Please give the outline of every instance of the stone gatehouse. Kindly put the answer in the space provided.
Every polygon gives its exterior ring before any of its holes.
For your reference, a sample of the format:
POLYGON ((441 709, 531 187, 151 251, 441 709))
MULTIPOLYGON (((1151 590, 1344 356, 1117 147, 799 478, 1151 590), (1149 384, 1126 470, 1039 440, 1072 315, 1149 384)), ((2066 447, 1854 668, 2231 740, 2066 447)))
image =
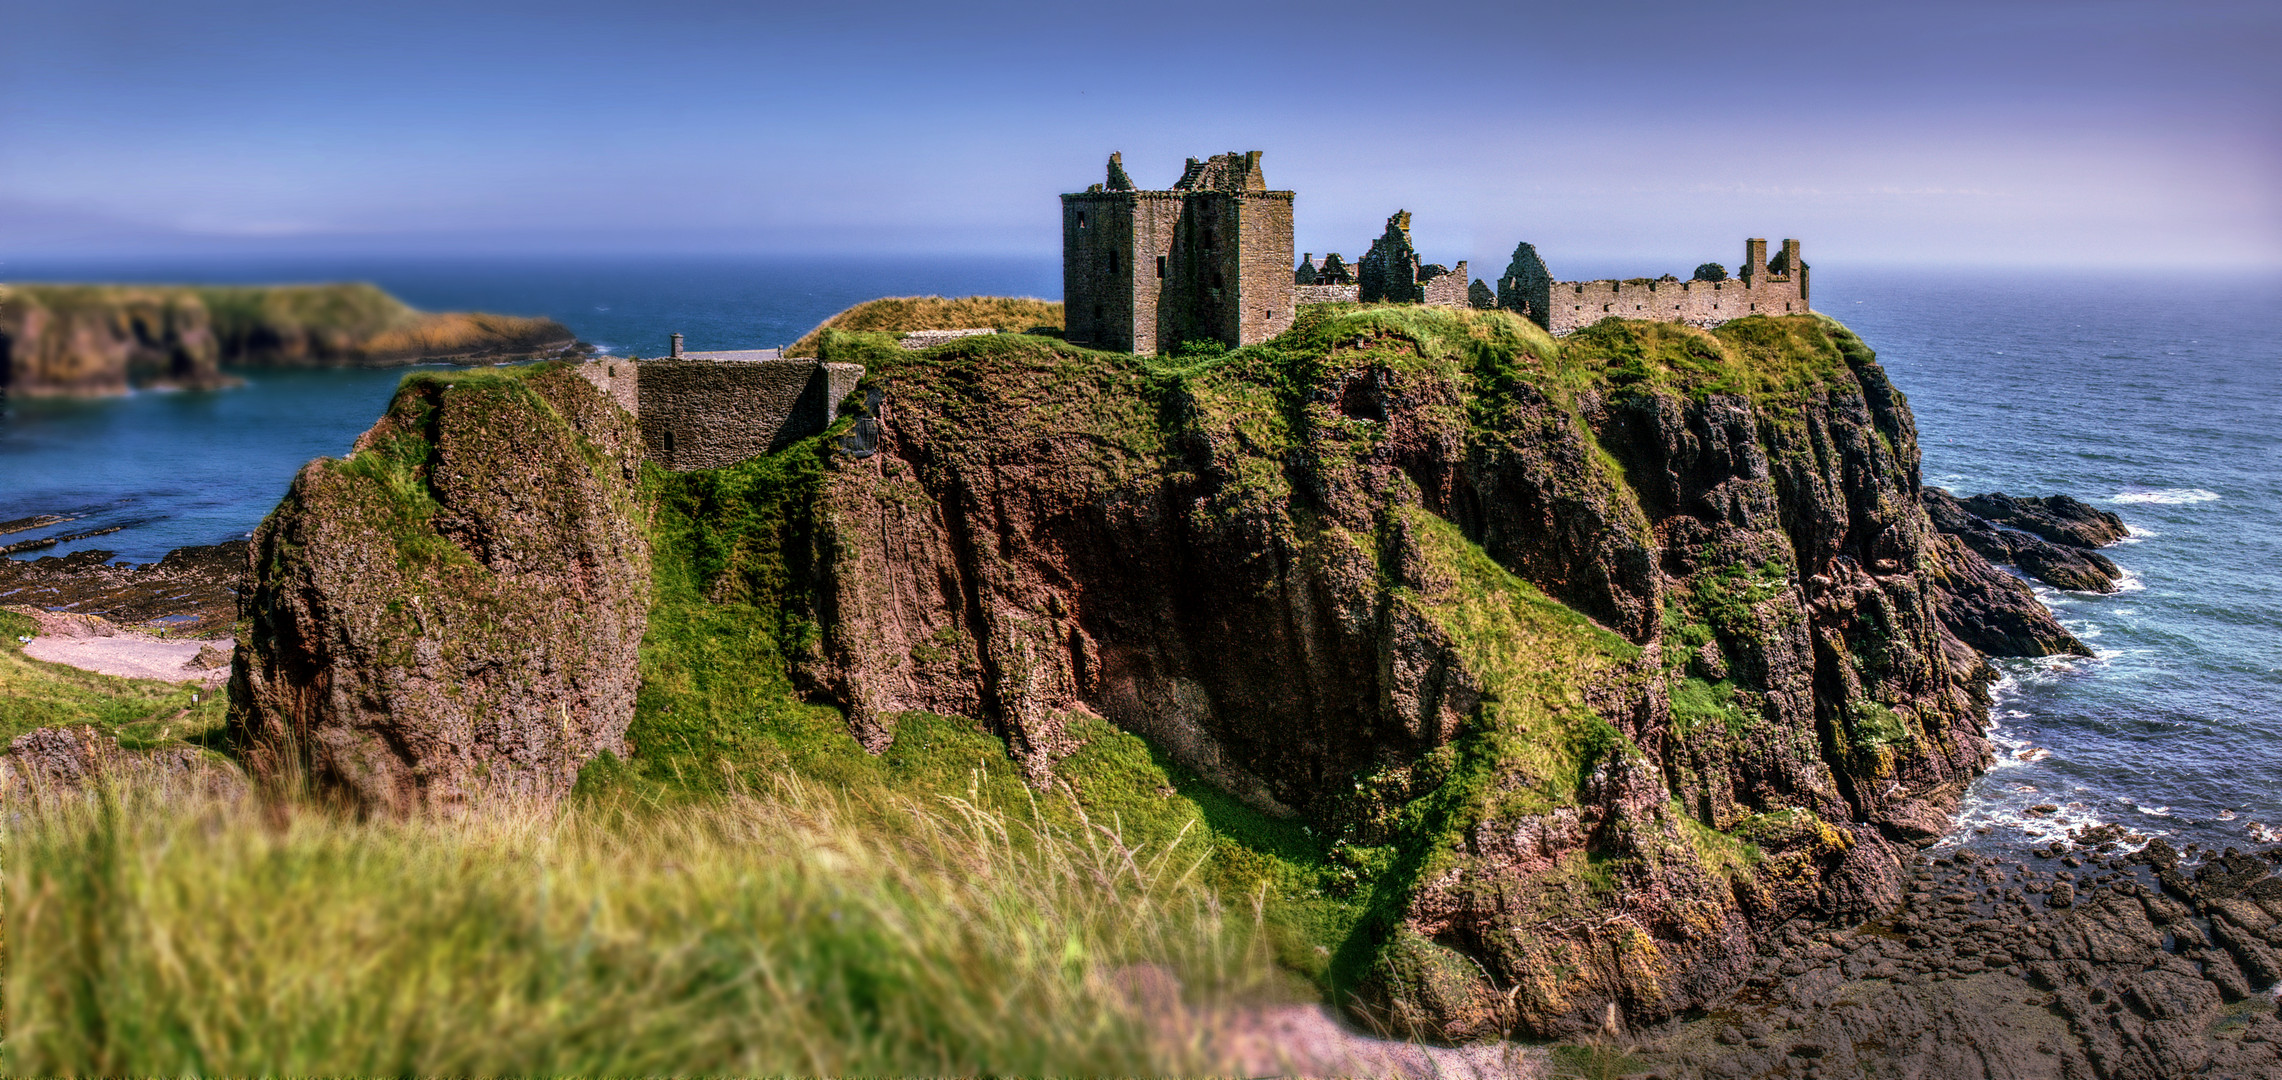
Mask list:
POLYGON ((680 334, 675 334, 668 356, 645 360, 602 357, 579 365, 578 372, 637 419, 648 459, 676 472, 723 467, 765 454, 824 431, 837 419, 839 404, 853 393, 865 370, 862 365, 783 358, 777 349, 684 353, 680 334))

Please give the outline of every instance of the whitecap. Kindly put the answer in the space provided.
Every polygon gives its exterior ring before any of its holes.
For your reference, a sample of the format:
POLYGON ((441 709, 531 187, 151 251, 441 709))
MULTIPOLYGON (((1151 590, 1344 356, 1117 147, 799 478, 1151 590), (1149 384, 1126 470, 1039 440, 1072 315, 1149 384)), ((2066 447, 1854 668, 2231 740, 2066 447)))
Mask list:
POLYGON ((2134 804, 2134 809, 2143 814, 2159 817, 2171 817, 2171 809, 2167 806, 2150 807, 2134 804))
POLYGON ((2182 505, 2220 500, 2221 496, 2214 492, 2198 488, 2171 488, 2120 493, 2110 496, 2107 501, 2126 504, 2182 505))
POLYGON ((2145 581, 2130 569, 2119 567, 2120 575, 2110 595, 2116 595, 2146 590, 2145 581))

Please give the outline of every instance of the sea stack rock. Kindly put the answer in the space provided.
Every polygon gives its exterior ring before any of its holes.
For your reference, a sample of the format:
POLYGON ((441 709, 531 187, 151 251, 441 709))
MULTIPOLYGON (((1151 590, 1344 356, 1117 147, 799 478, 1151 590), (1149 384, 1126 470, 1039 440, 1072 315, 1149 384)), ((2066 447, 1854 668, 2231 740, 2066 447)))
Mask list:
POLYGON ((382 419, 359 439, 349 459, 313 461, 255 535, 242 606, 250 626, 232 672, 232 720, 256 777, 272 782, 299 780, 369 811, 453 810, 500 797, 549 804, 568 792, 581 766, 604 749, 622 752, 638 684, 637 649, 646 627, 650 557, 636 494, 641 442, 630 417, 569 370, 547 366, 515 372, 409 377, 382 419))

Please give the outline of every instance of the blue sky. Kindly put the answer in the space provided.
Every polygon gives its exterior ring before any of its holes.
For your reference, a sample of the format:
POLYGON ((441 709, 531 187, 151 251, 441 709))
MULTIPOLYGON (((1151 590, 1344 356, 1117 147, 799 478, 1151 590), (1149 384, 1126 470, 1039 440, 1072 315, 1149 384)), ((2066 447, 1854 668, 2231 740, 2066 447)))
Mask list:
POLYGON ((1678 270, 1709 257, 1732 263, 1742 236, 1803 237, 1811 262, 2270 267, 2282 260, 2282 4, 2088 2, 1433 4, 1006 4, 972 11, 945 4, 455 3, 9 3, 0 24, 0 255, 80 252, 660 252, 1051 255, 1059 245, 1056 194, 1092 183, 1115 148, 1146 187, 1170 183, 1188 155, 1261 148, 1271 186, 1297 189, 1300 248, 1358 253, 1394 209, 1410 209, 1427 258, 1501 263, 1517 239, 1535 241, 1554 262, 1678 270))

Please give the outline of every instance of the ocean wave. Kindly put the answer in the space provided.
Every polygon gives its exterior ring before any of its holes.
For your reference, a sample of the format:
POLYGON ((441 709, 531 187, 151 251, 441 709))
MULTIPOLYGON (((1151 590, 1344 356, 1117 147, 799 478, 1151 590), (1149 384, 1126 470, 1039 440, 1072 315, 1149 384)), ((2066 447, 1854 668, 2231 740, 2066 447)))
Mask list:
POLYGON ((2214 492, 2198 488, 2172 488, 2144 491, 2125 492, 2109 496, 2105 501, 2127 504, 2183 505, 2219 500, 2221 496, 2214 492))
POLYGON ((2170 834, 2165 830, 2143 831, 2110 819, 2080 800, 2062 802, 2060 797, 2041 794, 2032 785, 2020 784, 2005 792, 1989 791, 1987 786, 1968 796, 1960 810, 1956 828, 1934 847, 1936 851, 1961 846, 1972 835, 1995 835, 1999 829, 2037 845, 2058 839, 2068 839, 2108 824, 2122 825, 2125 834, 2118 844, 2123 851, 2136 851, 2158 836, 2170 834))
POLYGON ((2146 582, 2130 569, 2119 567, 2120 575, 2110 595, 2116 595, 2146 590, 2146 582))
POLYGON ((2125 526, 2128 534, 2113 543, 2120 545, 2141 543, 2146 540, 2160 537, 2160 533, 2142 526, 2127 522, 2125 526))

